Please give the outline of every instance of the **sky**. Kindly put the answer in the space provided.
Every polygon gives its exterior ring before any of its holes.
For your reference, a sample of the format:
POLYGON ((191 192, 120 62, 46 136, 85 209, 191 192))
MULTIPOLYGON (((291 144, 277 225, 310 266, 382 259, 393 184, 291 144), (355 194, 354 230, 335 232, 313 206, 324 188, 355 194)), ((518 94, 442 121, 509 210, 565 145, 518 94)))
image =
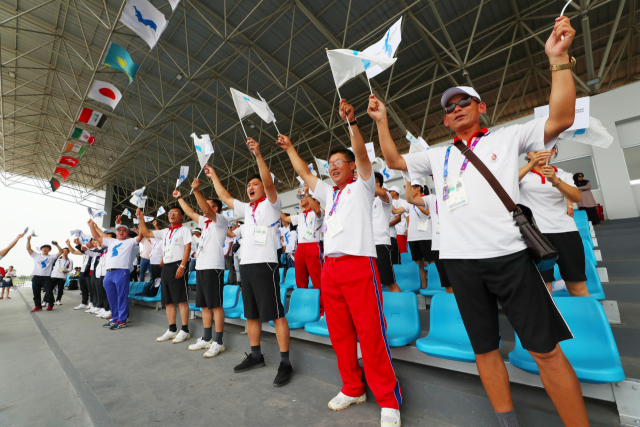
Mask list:
MULTIPOLYGON (((6 187, 0 182, 0 216, 2 223, 0 230, 0 248, 4 249, 11 241, 27 227, 35 229, 36 237, 31 238, 31 246, 34 251, 39 251, 39 247, 56 239, 61 247, 65 247, 65 241, 70 238, 70 230, 79 229, 89 233, 87 222, 89 218, 86 207, 56 198, 55 195, 49 196, 18 190, 10 187, 6 187)), ((16 245, 4 259, 0 260, 0 266, 6 269, 11 265, 15 267, 17 275, 30 275, 33 267, 33 262, 26 249, 26 235, 16 245)), ((75 267, 81 264, 81 256, 70 255, 75 267)), ((58 250, 54 248, 52 252, 55 256, 58 250)))

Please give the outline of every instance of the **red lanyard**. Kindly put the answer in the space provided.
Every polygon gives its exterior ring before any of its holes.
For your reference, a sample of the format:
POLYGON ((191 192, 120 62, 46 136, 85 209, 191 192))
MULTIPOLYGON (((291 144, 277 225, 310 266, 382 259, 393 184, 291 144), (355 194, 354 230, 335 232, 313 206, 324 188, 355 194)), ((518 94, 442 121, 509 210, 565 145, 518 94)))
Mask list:
MULTIPOLYGON (((169 229, 169 244, 171 244, 172 239, 172 235, 175 230, 183 226, 180 224, 176 226, 171 226, 169 229)), ((166 243, 166 236, 165 239, 165 247, 167 246, 166 243)))
MULTIPOLYGON (((329 212, 329 216, 333 216, 332 215, 339 201, 340 196, 342 192, 346 186, 341 190, 338 193, 336 198, 335 193, 338 189, 338 188, 336 185, 334 188, 334 202, 331 211, 329 212)), ((357 180, 353 178, 352 182, 351 182, 346 185, 349 185, 357 180)))
POLYGON ((252 217, 255 225, 257 225, 257 223, 255 217, 255 212, 258 206, 262 201, 266 200, 266 197, 262 197, 255 202, 250 203, 250 205, 252 208, 252 217))

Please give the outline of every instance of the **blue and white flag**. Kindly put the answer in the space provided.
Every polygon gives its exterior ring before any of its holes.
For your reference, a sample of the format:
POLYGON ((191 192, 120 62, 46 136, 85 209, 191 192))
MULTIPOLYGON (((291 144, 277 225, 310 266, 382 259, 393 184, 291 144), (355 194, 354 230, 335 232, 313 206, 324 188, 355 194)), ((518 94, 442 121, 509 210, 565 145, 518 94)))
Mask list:
POLYGON ((130 200, 131 203, 139 208, 144 209, 146 203, 147 197, 143 195, 144 191, 146 187, 142 187, 141 189, 136 190, 130 194, 132 195, 132 196, 130 200))
POLYGON ((79 236, 81 243, 85 244, 92 240, 92 236, 81 231, 79 236))
POLYGON ((26 235, 27 231, 29 230, 29 227, 26 227, 22 234, 26 235))
POLYGON ((202 169, 206 165, 208 160, 214 151, 209 135, 203 134, 199 139, 195 133, 192 133, 191 136, 193 138, 196 152, 198 157, 199 162, 202 169))
POLYGON ((311 164, 308 164, 308 167, 310 171, 313 174, 311 175, 317 176, 317 172, 314 169, 313 163, 309 163, 311 164))
POLYGON ((409 153, 414 154, 412 153, 424 152, 429 150, 429 146, 425 140, 421 137, 415 138, 408 130, 407 132, 406 138, 410 143, 410 148, 409 153))
POLYGON ((241 119, 251 114, 256 113, 261 119, 267 123, 275 122, 275 119, 269 109, 264 99, 259 100, 240 92, 233 88, 230 89, 230 90, 234 104, 236 108, 239 118, 241 119))
POLYGON ((122 214, 122 215, 126 215, 130 220, 131 218, 131 212, 126 208, 125 208, 122 214))
POLYGON ((321 159, 315 158, 315 161, 318 168, 318 170, 321 175, 330 176, 329 174, 328 161, 323 160, 321 159))
POLYGON ((154 221, 154 217, 150 216, 144 216, 145 223, 146 222, 150 222, 154 221))
MULTIPOLYGON (((386 32, 382 39, 362 51, 362 53, 374 55, 382 58, 389 59, 393 58, 396 51, 401 41, 402 16, 400 19, 393 24, 386 32)), ((374 65, 366 69, 367 78, 371 79, 385 70, 378 65, 374 65)))
POLYGON ((337 88, 339 88, 348 81, 369 69, 370 67, 377 66, 383 71, 395 63, 397 58, 392 58, 380 57, 372 54, 346 49, 337 49, 333 50, 327 50, 327 54, 331 68, 332 74, 337 88))
POLYGON ((158 217, 166 212, 163 206, 162 206, 158 209, 157 216, 158 217))
POLYGON ((88 208, 88 212, 90 216, 94 219, 99 218, 103 218, 105 215, 106 217, 106 211, 101 211, 95 210, 89 207, 88 208))
POLYGON ((180 184, 185 181, 188 175, 189 171, 189 166, 181 166, 180 171, 180 175, 178 179, 177 178, 176 188, 179 187, 180 184))
POLYGON ((395 174, 394 170, 390 169, 385 164, 384 166, 381 170, 380 168, 380 172, 383 176, 384 182, 385 182, 391 179, 395 176, 395 174))
POLYGON ((133 219, 133 223, 134 225, 138 225, 139 224, 139 220, 138 219, 134 217, 133 219))
POLYGON ((36 230, 32 229, 30 235, 32 237, 37 237, 35 233, 35 231, 36 230))
POLYGON ((145 41, 153 50, 168 23, 163 13, 158 10, 148 0, 128 0, 124 8, 120 21, 145 41))
POLYGON ((222 213, 225 218, 229 219, 233 218, 233 211, 231 210, 225 210, 227 211, 223 211, 222 213))

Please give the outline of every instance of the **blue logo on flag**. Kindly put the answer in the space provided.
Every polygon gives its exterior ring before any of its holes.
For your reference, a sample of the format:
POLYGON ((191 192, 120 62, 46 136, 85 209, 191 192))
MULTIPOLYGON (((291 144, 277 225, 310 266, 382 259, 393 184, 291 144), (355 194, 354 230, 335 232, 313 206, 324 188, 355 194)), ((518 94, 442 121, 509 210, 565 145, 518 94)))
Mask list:
POLYGON ((119 254, 117 250, 118 247, 122 246, 122 243, 119 243, 119 244, 115 246, 112 248, 112 252, 111 256, 113 257, 117 257, 119 254))
POLYGON ((148 26, 155 31, 157 31, 157 26, 153 20, 145 19, 142 15, 140 11, 138 11, 137 7, 133 5, 134 11, 135 9, 135 14, 138 21, 144 25, 148 26))
POLYGON ((249 98, 245 96, 246 97, 243 97, 245 100, 251 103, 252 103, 252 100, 249 98))
POLYGON ((391 46, 389 44, 390 32, 390 28, 387 32, 387 36, 385 39, 384 45, 385 51, 387 54, 389 58, 391 58, 393 53, 392 50, 391 46))

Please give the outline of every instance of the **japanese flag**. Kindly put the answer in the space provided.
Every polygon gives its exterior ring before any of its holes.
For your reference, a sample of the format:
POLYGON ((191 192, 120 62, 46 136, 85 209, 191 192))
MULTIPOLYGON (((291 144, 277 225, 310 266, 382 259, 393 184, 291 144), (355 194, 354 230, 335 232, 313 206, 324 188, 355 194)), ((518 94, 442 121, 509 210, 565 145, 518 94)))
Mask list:
POLYGON ((122 97, 121 92, 113 85, 107 82, 95 80, 89 92, 88 97, 97 101, 104 103, 108 105, 114 110, 122 97))

